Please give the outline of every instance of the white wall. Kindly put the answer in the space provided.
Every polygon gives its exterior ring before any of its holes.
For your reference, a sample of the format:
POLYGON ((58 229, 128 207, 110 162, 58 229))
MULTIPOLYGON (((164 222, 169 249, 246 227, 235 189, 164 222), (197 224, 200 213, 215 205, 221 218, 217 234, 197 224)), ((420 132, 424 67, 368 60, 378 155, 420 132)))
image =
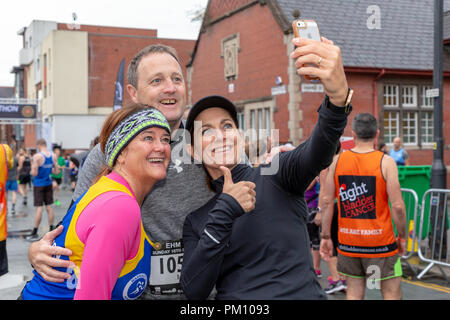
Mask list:
POLYGON ((98 135, 99 135, 104 121, 107 115, 54 115, 48 120, 51 120, 52 126, 52 143, 56 143, 60 145, 65 149, 88 149, 92 140, 98 135))

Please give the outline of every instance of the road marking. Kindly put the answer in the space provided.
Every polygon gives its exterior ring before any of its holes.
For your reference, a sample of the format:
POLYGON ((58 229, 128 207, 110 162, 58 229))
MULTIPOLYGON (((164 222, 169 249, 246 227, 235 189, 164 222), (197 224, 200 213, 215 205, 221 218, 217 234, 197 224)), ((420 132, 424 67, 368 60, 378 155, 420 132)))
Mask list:
POLYGON ((446 293, 450 293, 450 287, 447 287, 435 284, 422 282, 423 281, 413 281, 406 279, 402 279, 402 281, 410 284, 419 286, 430 289, 435 290, 437 290, 446 293))

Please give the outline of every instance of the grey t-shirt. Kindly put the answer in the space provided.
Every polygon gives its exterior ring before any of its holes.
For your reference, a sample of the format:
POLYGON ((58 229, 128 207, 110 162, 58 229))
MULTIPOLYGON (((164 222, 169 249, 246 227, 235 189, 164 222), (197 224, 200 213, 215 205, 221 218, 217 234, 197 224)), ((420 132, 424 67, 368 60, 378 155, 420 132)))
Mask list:
MULTIPOLYGON (((214 194, 208 187, 206 173, 202 165, 192 163, 190 156, 185 151, 186 141, 182 130, 178 130, 175 139, 171 144, 172 154, 166 178, 156 183, 145 199, 141 208, 142 219, 144 228, 149 238, 158 246, 160 250, 153 250, 152 255, 150 282, 141 298, 146 299, 184 299, 179 282, 183 256, 182 239, 183 226, 186 216, 206 203, 214 194)), ((74 201, 87 190, 98 173, 105 165, 105 157, 101 151, 100 146, 96 145, 89 154, 79 174, 77 184, 73 196, 74 201)))

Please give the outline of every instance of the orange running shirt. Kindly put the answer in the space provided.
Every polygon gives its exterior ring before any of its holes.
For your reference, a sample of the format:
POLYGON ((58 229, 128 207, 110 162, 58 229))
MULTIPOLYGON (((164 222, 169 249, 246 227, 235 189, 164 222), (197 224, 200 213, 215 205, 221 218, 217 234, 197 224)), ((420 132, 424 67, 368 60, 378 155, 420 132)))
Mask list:
POLYGON ((0 241, 6 240, 7 236, 7 223, 6 219, 7 215, 7 207, 5 187, 8 175, 8 168, 13 166, 13 156, 11 148, 7 144, 2 144, 0 147, 0 241))
POLYGON ((353 257, 379 258, 395 255, 398 251, 392 223, 385 180, 381 170, 381 162, 384 154, 379 151, 364 153, 357 153, 350 150, 341 154, 336 165, 335 175, 336 197, 338 201, 338 252, 343 255, 353 257))

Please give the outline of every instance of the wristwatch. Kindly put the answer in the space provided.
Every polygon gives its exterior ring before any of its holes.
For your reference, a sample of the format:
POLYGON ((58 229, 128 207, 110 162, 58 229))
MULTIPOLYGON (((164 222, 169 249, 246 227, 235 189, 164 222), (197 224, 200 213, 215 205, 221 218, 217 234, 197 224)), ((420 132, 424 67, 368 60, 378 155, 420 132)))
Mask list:
POLYGON ((350 103, 351 105, 352 98, 354 91, 350 88, 348 88, 348 91, 344 106, 345 110, 345 113, 348 114, 350 110, 349 109, 350 103))
POLYGON ((322 233, 320 235, 321 239, 331 239, 331 238, 330 234, 326 234, 322 233))
POLYGON ((352 110, 351 102, 352 100, 353 93, 354 91, 350 88, 348 88, 347 97, 346 95, 345 101, 343 106, 338 106, 334 105, 330 100, 329 102, 329 98, 326 94, 326 99, 328 99, 328 108, 338 113, 342 113, 349 114, 352 110))

